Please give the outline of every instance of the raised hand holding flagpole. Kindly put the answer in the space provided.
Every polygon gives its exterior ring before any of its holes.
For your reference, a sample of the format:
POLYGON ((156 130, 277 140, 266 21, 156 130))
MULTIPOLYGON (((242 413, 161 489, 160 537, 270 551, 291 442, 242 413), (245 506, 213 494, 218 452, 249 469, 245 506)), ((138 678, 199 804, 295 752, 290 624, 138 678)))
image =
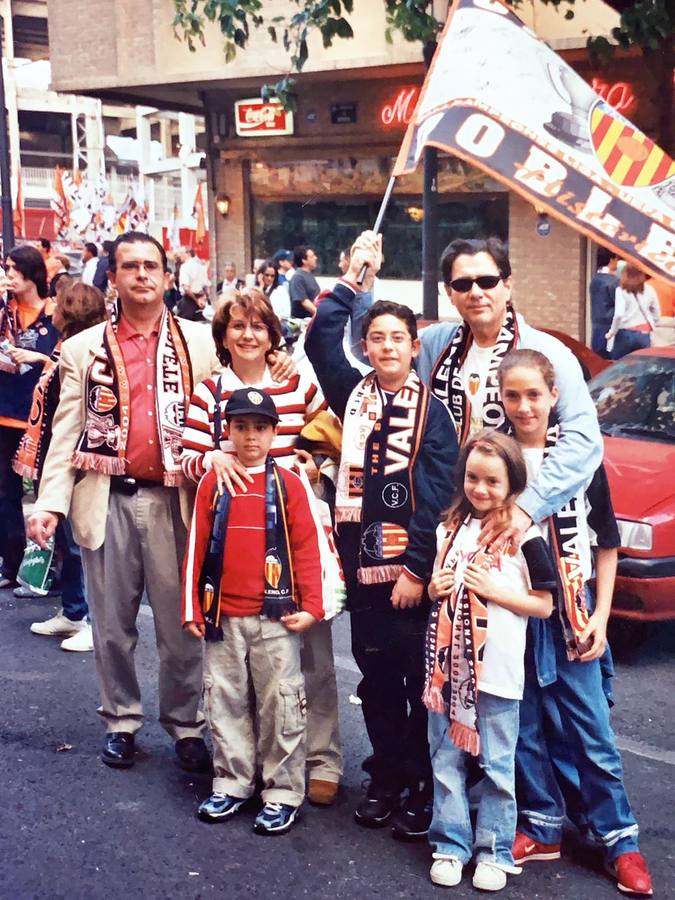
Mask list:
MULTIPOLYGON (((390 178, 381 203, 380 208, 373 227, 373 232, 378 236, 385 213, 397 178, 393 174, 390 178)), ((364 263, 357 276, 356 283, 359 287, 362 287, 367 273, 368 264, 364 263)), ((380 251, 381 249, 381 241, 380 243, 380 251)))

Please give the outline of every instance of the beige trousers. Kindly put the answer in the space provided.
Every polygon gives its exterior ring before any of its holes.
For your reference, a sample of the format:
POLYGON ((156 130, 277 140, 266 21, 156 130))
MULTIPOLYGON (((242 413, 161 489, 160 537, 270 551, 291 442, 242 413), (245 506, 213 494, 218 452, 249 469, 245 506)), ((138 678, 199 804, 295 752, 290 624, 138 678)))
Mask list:
POLYGON ((262 797, 265 802, 278 802, 297 807, 302 803, 305 791, 305 723, 306 703, 304 682, 300 667, 300 639, 281 624, 258 616, 222 617, 223 641, 205 642, 204 667, 204 707, 213 742, 214 791, 243 799, 253 795, 257 757, 262 767, 263 784, 262 797))
POLYGON ((318 622, 303 634, 302 669, 305 679, 307 702, 307 741, 306 766, 309 777, 338 783, 342 774, 343 766, 338 715, 338 700, 332 642, 332 620, 318 622))
POLYGON ((135 668, 134 654, 138 638, 137 615, 144 590, 152 608, 159 659, 159 722, 174 739, 202 736, 205 723, 199 709, 202 675, 202 650, 199 642, 181 629, 181 569, 187 532, 180 515, 178 490, 169 488, 140 488, 134 496, 110 493, 104 544, 96 550, 82 549, 88 603, 91 612, 96 670, 101 699, 100 715, 105 719, 108 731, 136 732, 144 722, 140 691, 135 668))

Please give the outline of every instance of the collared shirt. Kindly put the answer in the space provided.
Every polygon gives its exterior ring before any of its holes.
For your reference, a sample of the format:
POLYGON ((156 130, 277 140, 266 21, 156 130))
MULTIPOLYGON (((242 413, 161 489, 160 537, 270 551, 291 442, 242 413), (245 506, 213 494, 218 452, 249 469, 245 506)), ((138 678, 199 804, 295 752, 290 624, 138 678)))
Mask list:
POLYGON ((121 315, 117 332, 117 337, 124 361, 130 388, 130 426, 127 447, 127 459, 126 474, 131 477, 149 479, 161 482, 163 478, 163 468, 157 423, 156 400, 156 361, 158 348, 159 318, 155 324, 149 337, 143 336, 121 315))

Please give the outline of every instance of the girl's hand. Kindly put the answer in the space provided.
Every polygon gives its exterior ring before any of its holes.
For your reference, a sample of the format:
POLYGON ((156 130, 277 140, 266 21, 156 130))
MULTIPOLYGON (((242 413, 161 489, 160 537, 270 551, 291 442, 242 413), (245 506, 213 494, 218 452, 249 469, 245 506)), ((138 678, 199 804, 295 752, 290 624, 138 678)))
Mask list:
POLYGON ((17 347, 13 347, 8 349, 7 353, 16 365, 25 364, 32 365, 38 363, 48 361, 49 357, 39 352, 17 347))
POLYGON ((297 373, 297 367, 291 356, 283 351, 278 350, 268 356, 267 360, 273 380, 278 383, 282 383, 288 380, 297 373))
POLYGON ((185 631, 197 639, 203 639, 205 632, 205 624, 193 621, 189 621, 183 624, 183 628, 185 631))
POLYGON ((448 597, 452 591, 454 586, 454 571, 448 568, 440 568, 434 572, 428 586, 428 592, 430 599, 435 601, 439 599, 444 599, 448 597))
POLYGON ((254 479, 239 460, 234 456, 218 450, 214 450, 211 457, 211 466, 216 475, 218 488, 221 493, 225 487, 233 497, 236 493, 238 487, 241 493, 246 493, 248 489, 246 483, 253 483, 254 479))
POLYGON ((580 639, 582 643, 592 638, 592 644, 588 651, 582 654, 579 658, 581 662, 588 662, 600 658, 605 651, 607 644, 607 617, 601 613, 596 612, 591 615, 587 626, 582 634, 580 639))
POLYGON ((289 631, 296 633, 301 633, 306 631, 317 621, 313 615, 306 611, 300 611, 295 613, 289 614, 282 616, 280 620, 289 631))
POLYGON ((471 563, 466 567, 463 578, 463 582, 466 588, 482 598, 488 600, 499 603, 501 594, 501 585, 490 572, 478 565, 471 563))
POLYGON ((488 512, 483 519, 479 540, 479 545, 488 548, 490 552, 497 553, 510 544, 510 552, 516 553, 524 536, 532 523, 531 517, 516 505, 512 504, 488 512))
POLYGON ((424 584, 410 577, 406 572, 402 572, 399 576, 392 591, 391 600, 392 606, 397 609, 402 609, 411 608, 419 605, 423 594, 424 584))
POLYGON ((296 461, 296 465, 303 467, 311 485, 312 484, 318 484, 320 476, 318 469, 311 454, 304 450, 300 449, 295 449, 296 461))

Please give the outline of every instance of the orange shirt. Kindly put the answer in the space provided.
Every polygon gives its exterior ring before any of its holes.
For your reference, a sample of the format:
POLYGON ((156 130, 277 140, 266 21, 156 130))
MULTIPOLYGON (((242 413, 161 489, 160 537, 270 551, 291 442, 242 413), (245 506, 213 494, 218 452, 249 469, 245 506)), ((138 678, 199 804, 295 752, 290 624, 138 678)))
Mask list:
POLYGON ((156 399, 156 360, 158 348, 159 318, 148 338, 136 331, 122 315, 117 330, 117 338, 124 361, 130 388, 130 425, 126 453, 127 461, 126 474, 131 477, 163 481, 163 466, 157 424, 156 399))

